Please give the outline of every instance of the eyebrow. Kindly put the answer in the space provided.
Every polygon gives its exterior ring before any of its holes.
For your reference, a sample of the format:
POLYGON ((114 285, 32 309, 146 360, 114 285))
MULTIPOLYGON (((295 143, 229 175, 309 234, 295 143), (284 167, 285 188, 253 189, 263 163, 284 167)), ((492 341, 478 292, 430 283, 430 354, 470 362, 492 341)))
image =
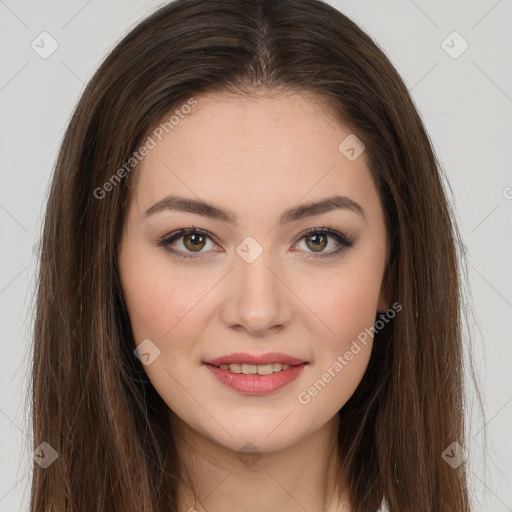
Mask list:
MULTIPOLYGON (((145 218, 155 214, 168 210, 177 210, 196 214, 236 225, 238 219, 238 215, 232 211, 227 210, 223 210, 211 204, 198 199, 182 197, 174 195, 170 195, 156 203, 147 210, 144 215, 145 218)), ((279 224, 282 225, 308 217, 322 214, 336 209, 353 211, 362 217, 367 223, 367 217, 365 212, 361 206, 356 202, 345 196, 336 195, 318 201, 301 204, 293 207, 285 211, 280 215, 279 224)))

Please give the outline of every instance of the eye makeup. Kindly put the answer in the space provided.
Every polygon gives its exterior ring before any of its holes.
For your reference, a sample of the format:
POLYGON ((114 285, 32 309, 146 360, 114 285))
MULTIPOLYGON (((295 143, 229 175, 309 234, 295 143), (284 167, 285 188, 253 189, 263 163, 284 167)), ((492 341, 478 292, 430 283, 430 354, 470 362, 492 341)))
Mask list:
MULTIPOLYGON (((207 239, 220 246, 220 244, 215 236, 206 230, 192 226, 193 227, 180 229, 171 233, 158 241, 157 246, 162 248, 174 257, 184 259, 196 259, 205 257, 201 255, 212 251, 189 251, 178 249, 172 246, 177 240, 183 239, 194 240, 196 237, 200 239, 198 245, 207 239)), ((320 239, 320 242, 313 242, 317 245, 321 244, 324 240, 333 239, 338 245, 338 247, 328 252, 313 251, 306 257, 321 258, 328 258, 333 257, 342 253, 354 246, 355 242, 353 239, 337 231, 327 227, 321 227, 319 228, 310 228, 299 235, 294 243, 295 246, 304 239, 320 239)))

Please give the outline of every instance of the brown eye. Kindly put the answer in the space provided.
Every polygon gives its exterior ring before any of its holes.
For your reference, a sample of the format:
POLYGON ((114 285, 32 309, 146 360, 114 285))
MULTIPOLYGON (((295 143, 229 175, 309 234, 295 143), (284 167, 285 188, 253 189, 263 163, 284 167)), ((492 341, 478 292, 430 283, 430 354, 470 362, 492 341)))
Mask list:
POLYGON ((189 250, 193 252, 197 252, 203 249, 205 244, 206 239, 203 235, 199 234, 192 234, 183 236, 183 245, 189 250))
POLYGON ((310 236, 305 237, 306 245, 314 251, 312 252, 321 252, 327 246, 327 242, 328 238, 326 235, 322 234, 318 235, 319 234, 315 234, 310 236))
POLYGON ((354 246, 355 241, 347 236, 329 228, 324 227, 320 228, 312 228, 301 234, 300 243, 304 243, 306 247, 305 252, 310 253, 311 257, 327 257, 340 255, 345 251, 354 246), (325 250, 328 246, 331 250, 325 250))
POLYGON ((205 256, 203 253, 210 253, 213 251, 203 250, 210 243, 214 252, 216 247, 215 238, 209 233, 203 229, 192 227, 194 228, 184 228, 177 231, 161 240, 157 245, 164 248, 165 251, 179 258, 199 258, 205 256))

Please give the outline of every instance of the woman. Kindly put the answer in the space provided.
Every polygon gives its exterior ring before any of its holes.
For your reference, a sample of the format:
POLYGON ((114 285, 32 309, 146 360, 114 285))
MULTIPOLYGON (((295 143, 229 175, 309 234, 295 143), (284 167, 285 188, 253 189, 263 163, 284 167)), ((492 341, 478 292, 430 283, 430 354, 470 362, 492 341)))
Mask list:
POLYGON ((33 511, 307 510, 336 511, 469 511, 465 455, 460 280, 457 263, 458 232, 441 183, 440 170, 422 122, 398 73, 370 37, 340 12, 318 0, 220 0, 213 5, 196 0, 176 0, 141 22, 117 45, 88 84, 70 122, 56 166, 46 212, 38 293, 33 378, 33 417, 35 446, 47 443, 58 456, 51 464, 35 465, 31 505, 33 511))

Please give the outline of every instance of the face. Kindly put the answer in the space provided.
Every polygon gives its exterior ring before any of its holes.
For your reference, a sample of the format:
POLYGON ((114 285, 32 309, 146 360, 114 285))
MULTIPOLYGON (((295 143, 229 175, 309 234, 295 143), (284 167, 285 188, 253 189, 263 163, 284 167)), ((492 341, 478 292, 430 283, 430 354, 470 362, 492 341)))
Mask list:
POLYGON ((163 400, 190 432, 236 451, 250 442, 263 453, 283 449, 314 433, 332 419, 352 395, 367 368, 373 341, 367 334, 378 312, 388 308, 382 287, 388 245, 383 209, 364 154, 350 151, 351 131, 339 125, 309 94, 267 94, 252 98, 205 95, 197 98, 197 105, 162 137, 152 137, 155 144, 137 168, 118 255, 122 289, 135 340, 148 377, 163 400), (198 207, 199 201, 210 205, 198 207))

